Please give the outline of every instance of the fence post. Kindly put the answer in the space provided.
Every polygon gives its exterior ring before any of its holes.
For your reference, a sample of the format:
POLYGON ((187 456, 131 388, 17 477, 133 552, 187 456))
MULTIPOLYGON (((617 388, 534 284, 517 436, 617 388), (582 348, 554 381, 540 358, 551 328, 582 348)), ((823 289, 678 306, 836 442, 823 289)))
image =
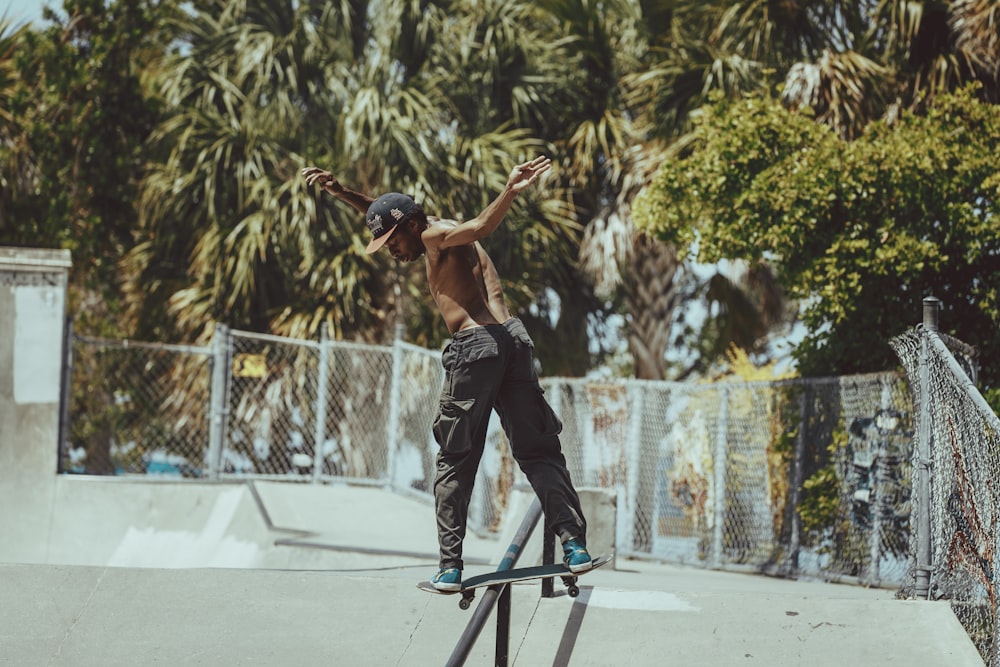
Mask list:
POLYGON ((721 568, 724 545, 724 529, 726 490, 727 463, 728 417, 728 388, 721 386, 719 414, 715 440, 714 465, 714 514, 713 541, 711 562, 713 568, 721 568))
POLYGON ((921 511, 917 519, 917 550, 916 559, 915 590, 916 596, 930 598, 930 576, 932 567, 931 512, 933 436, 932 432, 928 335, 938 332, 940 300, 932 296, 923 298, 923 331, 921 337, 921 351, 919 364, 920 386, 920 403, 919 412, 917 465, 920 472, 917 489, 918 501, 917 506, 921 511))
POLYGON ((314 412, 315 421, 314 442, 314 462, 312 478, 313 483, 318 482, 323 470, 326 417, 326 412, 328 397, 329 334, 327 322, 323 322, 320 327, 319 366, 316 405, 314 412))
POLYGON ((628 426, 625 446, 626 450, 626 486, 624 498, 619 490, 617 502, 615 547, 616 553, 631 553, 635 548, 637 509, 639 503, 640 475, 644 470, 641 464, 642 422, 645 409, 645 394, 636 383, 630 382, 627 385, 628 426), (625 546, 626 552, 622 551, 625 546))
POLYGON ((395 470, 399 445, 399 434, 401 395, 401 383, 403 355, 402 344, 404 324, 397 320, 392 349, 392 364, 389 413, 387 428, 387 461, 385 486, 391 488, 395 482, 395 470))
POLYGON ((808 423, 809 394, 810 385, 804 382, 799 384, 801 390, 799 394, 799 416, 798 431, 795 443, 791 488, 791 499, 792 509, 790 515, 791 523, 789 553, 788 559, 785 564, 786 574, 792 574, 797 572, 799 568, 799 558, 801 547, 801 517, 799 511, 804 474, 804 462, 808 423))
POLYGON ((874 497, 870 507, 872 521, 869 546, 870 563, 867 576, 867 584, 878 585, 880 578, 880 564, 882 537, 886 518, 886 493, 889 486, 889 474, 887 458, 889 452, 888 439, 896 424, 888 423, 891 418, 892 406, 891 388, 887 379, 883 377, 879 380, 881 389, 880 408, 875 418, 875 425, 878 438, 872 469, 872 487, 874 491, 874 497))
POLYGON ((74 333, 74 318, 70 316, 65 319, 63 346, 63 355, 61 377, 61 388, 60 411, 58 433, 58 453, 57 470, 60 474, 66 472, 64 465, 68 459, 70 432, 70 408, 72 400, 73 337, 74 333))
POLYGON ((228 327, 217 322, 213 333, 209 419, 209 443, 207 457, 208 477, 216 480, 221 472, 221 463, 228 411, 229 350, 230 344, 228 327))

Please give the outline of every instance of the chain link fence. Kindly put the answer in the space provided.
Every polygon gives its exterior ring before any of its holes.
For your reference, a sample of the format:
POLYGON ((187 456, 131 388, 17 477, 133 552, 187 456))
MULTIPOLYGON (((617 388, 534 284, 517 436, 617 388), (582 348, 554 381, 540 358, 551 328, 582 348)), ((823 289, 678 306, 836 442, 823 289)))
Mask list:
POLYGON ((551 379, 544 382, 554 407, 564 421, 563 442, 571 472, 580 485, 613 489, 618 499, 617 548, 620 554, 719 568, 852 581, 873 585, 900 584, 905 573, 910 511, 909 495, 910 407, 905 381, 896 374, 873 375, 763 383, 716 383, 708 385, 637 381, 598 385, 584 380, 551 379))
MULTIPOLYGON (((713 567, 857 581, 872 585, 901 584, 909 548, 911 412, 906 384, 900 376, 889 374, 777 382, 696 384, 631 380, 611 383, 555 378, 542 380, 549 400, 564 423, 562 443, 576 485, 611 489, 618 498, 617 553, 713 567)), ((98 474, 154 474, 203 478, 246 478, 381 485, 430 499, 437 446, 431 432, 443 377, 439 353, 403 343, 381 346, 327 340, 294 340, 219 327, 211 347, 164 345, 73 336, 69 428, 62 459, 63 472, 98 474)), ((527 482, 510 456, 505 436, 493 416, 470 513, 470 528, 484 535, 498 530, 511 488, 527 482)))
POLYGON ((890 341, 907 370, 920 416, 917 431, 914 476, 916 523, 909 546, 909 568, 900 596, 924 599, 947 599, 985 661, 991 667, 1000 667, 1000 610, 997 598, 996 575, 1000 561, 998 554, 1000 507, 1000 420, 976 388, 977 352, 972 347, 937 331, 939 300, 926 299, 924 323, 890 341))
POLYGON ((162 474, 186 477, 316 480, 388 485, 429 493, 435 448, 431 431, 442 375, 439 353, 403 343, 388 347, 326 340, 297 340, 228 329, 219 325, 212 347, 166 345, 72 336, 69 430, 61 455, 62 472, 97 474, 162 474))
POLYGON ((60 454, 60 471, 65 473, 112 474, 168 474, 185 477, 202 477, 205 473, 205 457, 201 452, 209 441, 208 405, 210 400, 213 359, 211 349, 206 348, 71 336, 69 401, 68 429, 60 454))

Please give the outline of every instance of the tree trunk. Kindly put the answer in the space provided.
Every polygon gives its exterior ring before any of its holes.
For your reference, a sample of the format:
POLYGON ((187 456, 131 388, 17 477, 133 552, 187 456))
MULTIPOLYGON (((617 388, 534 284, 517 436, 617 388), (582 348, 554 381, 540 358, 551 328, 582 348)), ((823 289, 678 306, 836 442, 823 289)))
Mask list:
POLYGON ((665 379, 666 369, 665 354, 669 344, 673 315, 679 301, 679 297, 675 280, 679 266, 676 248, 643 235, 638 235, 634 243, 628 271, 624 271, 626 303, 631 319, 628 335, 628 345, 635 363, 635 376, 640 379, 665 379))

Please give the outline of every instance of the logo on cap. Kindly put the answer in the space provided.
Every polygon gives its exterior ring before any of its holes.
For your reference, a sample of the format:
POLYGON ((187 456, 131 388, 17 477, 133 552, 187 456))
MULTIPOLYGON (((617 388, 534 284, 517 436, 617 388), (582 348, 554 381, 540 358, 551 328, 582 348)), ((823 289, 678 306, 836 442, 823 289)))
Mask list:
POLYGON ((418 208, 413 199, 406 195, 398 193, 388 193, 381 196, 373 202, 367 210, 366 223, 373 236, 366 250, 369 254, 377 250, 385 243, 391 233, 406 216, 418 208))

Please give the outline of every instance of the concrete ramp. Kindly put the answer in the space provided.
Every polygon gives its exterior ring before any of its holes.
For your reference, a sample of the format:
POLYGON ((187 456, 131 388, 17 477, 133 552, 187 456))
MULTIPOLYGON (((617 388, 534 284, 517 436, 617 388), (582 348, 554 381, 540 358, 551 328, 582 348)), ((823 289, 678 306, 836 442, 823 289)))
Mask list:
MULTIPOLYGON (((61 476, 56 479, 49 531, 38 537, 38 550, 44 553, 44 563, 162 568, 215 567, 256 567, 273 542, 271 531, 248 485, 208 484, 61 476)), ((5 550, 0 546, 0 560, 5 550)))
MULTIPOLYGON (((276 537, 275 544, 284 547, 364 554, 390 557, 399 556, 434 563, 438 560, 436 521, 431 501, 377 487, 339 485, 299 485, 277 482, 254 482, 253 487, 270 524, 291 533, 276 537)), ((486 564, 503 549, 496 539, 482 538, 469 531, 465 544, 466 559, 472 564, 486 564)), ((275 556, 279 558, 288 550, 282 550, 275 556)))
MULTIPOLYGON (((3 664, 90 667, 120 665, 441 665, 447 661, 473 612, 459 610, 456 597, 421 593, 414 585, 427 572, 409 567, 362 576, 320 572, 229 570, 166 570, 38 565, 0 565, 0 660, 3 664)), ((547 665, 855 665, 959 666, 983 664, 946 603, 896 601, 889 592, 830 585, 791 582, 628 562, 634 571, 598 571, 582 577, 580 598, 539 599, 539 584, 518 584, 513 591, 510 665, 547 665)), ((494 664, 495 615, 487 624, 469 658, 468 665, 494 664)))
MULTIPOLYGON (((433 567, 438 560, 433 504, 378 488, 341 485, 310 485, 281 482, 244 482, 226 483, 61 475, 52 480, 53 493, 44 510, 44 519, 33 523, 30 530, 5 532, 12 539, 0 539, 0 562, 158 568, 343 569, 399 566, 401 561, 433 567)), ((496 539, 468 535, 465 549, 470 564, 484 564, 503 551, 496 539)))

